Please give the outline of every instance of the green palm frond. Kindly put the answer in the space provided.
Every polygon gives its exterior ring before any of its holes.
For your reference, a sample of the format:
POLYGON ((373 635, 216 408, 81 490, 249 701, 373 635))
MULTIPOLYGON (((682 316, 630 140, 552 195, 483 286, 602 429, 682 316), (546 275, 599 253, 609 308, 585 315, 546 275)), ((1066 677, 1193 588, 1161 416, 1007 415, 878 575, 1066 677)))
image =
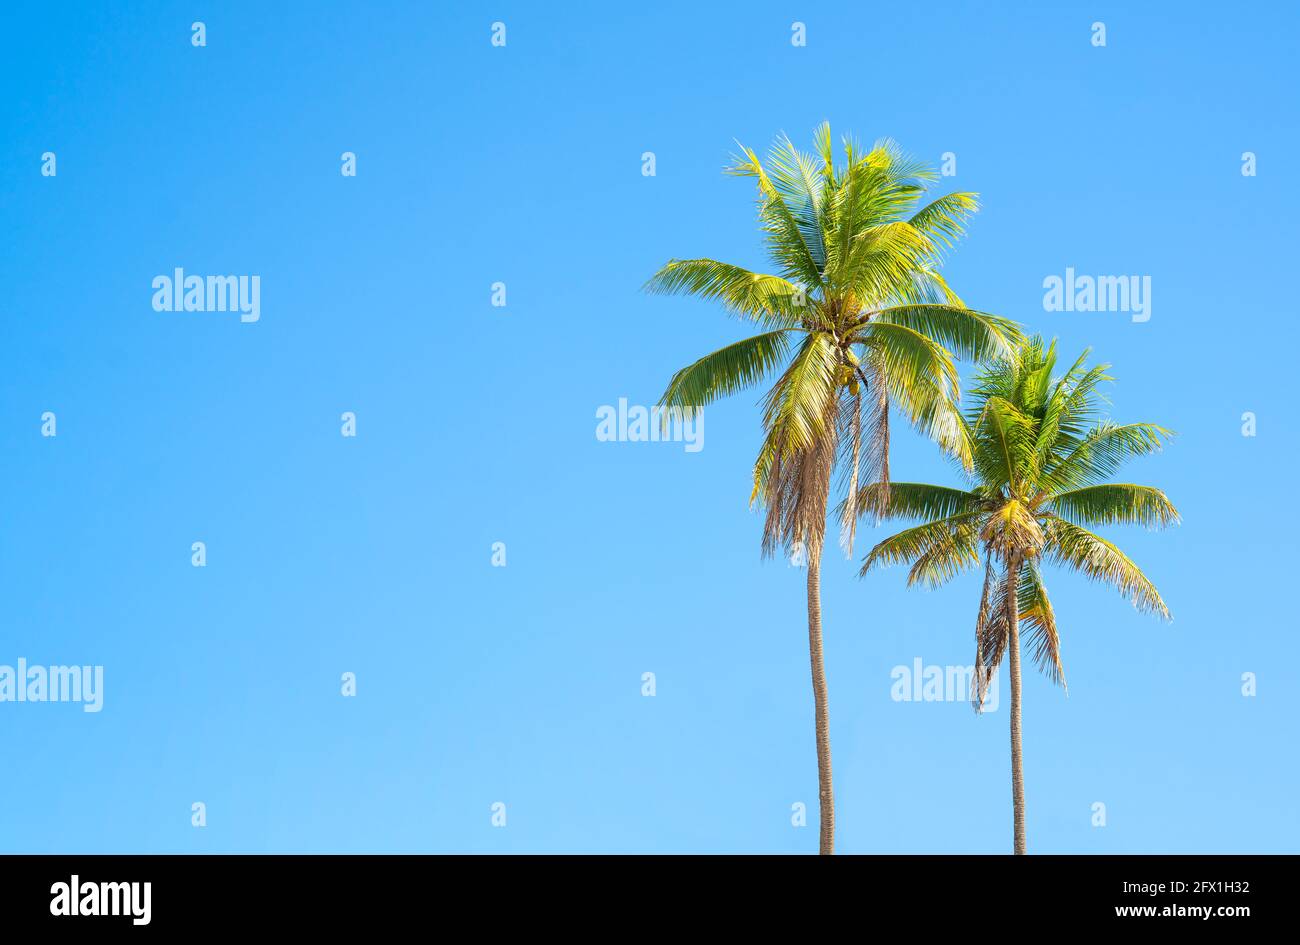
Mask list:
POLYGON ((921 415, 934 397, 952 398, 956 393, 958 382, 956 367, 951 354, 934 339, 907 325, 884 322, 873 322, 867 326, 862 343, 881 367, 892 397, 913 418, 921 415))
POLYGON ((1163 491, 1143 485, 1108 483, 1085 487, 1053 495, 1045 507, 1065 520, 1078 525, 1090 525, 1133 524, 1156 528, 1178 523, 1180 515, 1163 491))
POLYGON ((813 132, 815 153, 822 163, 821 172, 824 190, 830 190, 834 185, 836 180, 834 146, 830 123, 824 121, 813 132))
POLYGON ((977 529, 973 525, 956 527, 951 531, 950 540, 933 545, 917 557, 908 575, 908 586, 921 585, 931 588, 937 588, 961 573, 980 564, 979 546, 977 529))
POLYGON ((883 154, 893 177, 900 185, 912 188, 919 192, 924 190, 926 186, 938 180, 938 173, 931 164, 906 153, 896 141, 888 136, 876 141, 873 146, 873 154, 883 154))
POLYGON ((862 334, 862 344, 877 373, 884 381, 892 402, 898 406, 914 428, 935 442, 946 453, 956 458, 966 467, 971 465, 970 442, 962 422, 957 401, 959 395, 956 368, 950 352, 932 338, 909 326, 884 322, 870 322, 862 334))
POLYGON ((1099 482, 1112 474, 1130 458, 1146 455, 1160 451, 1167 440, 1173 436, 1172 431, 1152 423, 1115 424, 1107 421, 1097 425, 1062 459, 1048 468, 1041 477, 1041 488, 1047 493, 1057 493, 1099 482))
MULTIPOLYGON (((895 305, 923 305, 927 304, 944 305, 960 309, 968 308, 961 298, 947 283, 941 274, 932 266, 922 266, 915 274, 911 284, 900 291, 895 300, 895 305)), ((1018 335, 1020 326, 1015 326, 1018 335)), ((1013 327, 1016 323, 1009 322, 1013 327)))
POLYGON ((752 149, 741 146, 744 157, 737 159, 726 172, 735 176, 755 177, 760 191, 759 216, 767 237, 767 245, 770 254, 788 280, 817 288, 822 287, 822 270, 824 259, 820 262, 812 255, 806 242, 798 219, 792 209, 785 202, 780 191, 752 149))
POLYGON ((741 267, 708 259, 675 259, 670 261, 646 282, 644 290, 651 294, 668 295, 689 295, 720 302, 731 313, 772 327, 798 327, 809 310, 800 287, 780 277, 755 273, 741 267))
POLYGON ((958 489, 911 482, 890 482, 886 490, 878 483, 871 483, 860 488, 857 493, 857 507, 860 512, 879 510, 883 518, 937 519, 980 510, 982 498, 976 493, 958 489), (882 493, 887 494, 887 500, 882 504, 882 493))
POLYGON ((1017 346, 1024 338, 1016 323, 996 316, 946 304, 916 304, 888 308, 880 312, 874 322, 906 326, 932 339, 949 350, 958 357, 977 362, 1013 357, 1017 346))
POLYGON ((1171 619, 1168 609, 1156 588, 1136 564, 1113 544, 1085 528, 1063 520, 1054 518, 1047 521, 1045 555, 1057 563, 1080 572, 1094 580, 1112 585, 1140 611, 1153 613, 1166 619, 1171 619))
POLYGON ((790 453, 810 448, 823 429, 828 405, 833 399, 837 390, 838 354, 830 336, 824 332, 813 332, 806 335, 792 363, 767 397, 765 409, 765 425, 768 429, 781 432, 783 448, 790 453))
POLYGON ((1048 398, 1048 405, 1045 413, 1040 455, 1062 455, 1075 447, 1088 431, 1102 421, 1100 409, 1105 402, 1099 391, 1100 384, 1112 380, 1108 373, 1108 365, 1102 364, 1086 369, 1084 363, 1090 352, 1086 348, 1082 355, 1058 381, 1048 398))
POLYGON ((978 521, 978 512, 968 512, 946 517, 907 529, 878 543, 865 557, 860 573, 864 575, 874 566, 914 562, 932 548, 944 546, 962 547, 967 540, 965 533, 978 521))
POLYGON ((908 221, 911 226, 924 234, 934 243, 949 248, 964 234, 965 222, 979 209, 978 195, 973 193, 952 193, 936 199, 914 213, 908 221))
POLYGON ((872 300, 878 308, 908 292, 914 284, 916 273, 928 267, 934 255, 935 246, 926 236, 902 220, 868 226, 855 236, 847 257, 841 261, 840 271, 835 274, 836 286, 862 299, 872 300))
POLYGON ((813 157, 799 152, 787 136, 780 135, 768 155, 769 176, 773 187, 795 221, 802 240, 812 261, 823 272, 826 265, 826 235, 823 223, 822 206, 824 179, 813 157))
POLYGON ((987 398, 971 432, 974 442, 974 465, 982 483, 991 488, 998 487, 1014 491, 1022 487, 1025 477, 1031 470, 1027 460, 1031 457, 1036 431, 1033 419, 1020 411, 1014 402, 999 395, 987 398))
POLYGON ((792 330, 782 329, 741 340, 705 356, 674 375, 660 400, 660 405, 686 407, 702 406, 756 384, 783 364, 788 354, 792 330))
POLYGON ((1043 363, 1032 365, 1022 363, 1014 400, 1021 411, 1027 415, 1036 418, 1042 418, 1045 409, 1048 392, 1051 387, 1052 373, 1055 362, 1055 352, 1050 348, 1043 363))
POLYGON ((849 166, 829 185, 823 211, 831 225, 832 236, 827 243, 827 260, 824 275, 832 285, 840 285, 845 262, 849 257, 859 228, 869 217, 861 197, 870 185, 868 179, 878 174, 866 162, 854 160, 852 147, 846 143, 849 166))
POLYGON ((926 163, 907 157, 894 142, 884 139, 875 143, 869 152, 863 153, 861 147, 853 145, 854 152, 861 156, 857 164, 863 174, 858 197, 861 217, 873 220, 905 220, 911 213, 918 198, 924 193, 926 186, 937 180, 937 175, 926 163))
POLYGON ((1105 378, 1104 367, 1100 366, 1088 371, 1083 366, 1089 352, 1085 351, 1067 372, 1061 376, 1046 397, 1040 420, 1038 440, 1035 449, 1035 469, 1038 474, 1060 460, 1061 456, 1073 450, 1091 425, 1098 419, 1095 415, 1098 398, 1094 394, 1097 382, 1105 378))

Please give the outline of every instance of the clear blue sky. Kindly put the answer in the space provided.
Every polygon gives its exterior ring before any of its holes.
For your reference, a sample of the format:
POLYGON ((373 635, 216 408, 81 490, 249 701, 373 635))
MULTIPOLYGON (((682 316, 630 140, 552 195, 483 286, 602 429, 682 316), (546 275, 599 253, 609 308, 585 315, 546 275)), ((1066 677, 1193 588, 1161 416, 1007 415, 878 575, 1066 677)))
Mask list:
MULTIPOLYGON (((706 255, 762 267, 750 183, 720 175, 735 138, 761 149, 782 129, 803 144, 822 119, 867 141, 890 135, 918 157, 958 156, 946 188, 980 191, 985 206, 946 271, 967 300, 1114 363, 1113 416, 1158 421, 1180 433, 1170 450, 1129 467, 1129 478, 1165 487, 1186 521, 1172 533, 1116 532, 1171 604, 1172 625, 1141 616, 1113 592, 1052 571, 1070 694, 1027 677, 1024 732, 1031 852, 1298 851, 1295 545, 1272 527, 1295 464, 1293 255, 1296 212, 1295 5, 1264 2, 1244 13, 1189 3, 803 3, 499 4, 27 4, 0 14, 0 188, 5 230, 0 365, 0 664, 103 664, 104 708, 0 702, 0 851, 814 851, 816 792, 802 570, 759 559, 760 517, 746 506, 759 435, 756 393, 707 410, 705 447, 596 441, 598 406, 653 403, 673 370, 746 330, 705 302, 643 297, 641 282, 668 257, 706 255), (261 319, 152 311, 150 280, 173 270, 261 276, 261 319), (1152 317, 1043 311, 1043 278, 1065 271, 1152 276, 1152 317), (191 567, 191 542, 207 542, 208 567, 191 567), (790 826, 796 801, 810 805, 810 827, 790 826), (1241 176, 1242 151, 1258 154, 1258 177, 1241 176), (340 436, 341 412, 356 412, 358 436, 340 436), (190 22, 202 19, 208 46, 190 46, 190 22), (57 414, 57 438, 40 436, 42 412, 57 414), (208 827, 191 827, 192 802, 207 804, 208 827), (507 308, 489 304, 493 282, 507 283, 507 308), (806 22, 807 47, 790 45, 792 21, 806 22), (341 152, 357 154, 357 177, 340 175, 341 152), (1258 436, 1241 436, 1242 412, 1258 414, 1258 436), (340 696, 341 673, 357 674, 357 697, 340 696), (1241 673, 1257 673, 1258 696, 1241 696, 1241 673), (507 23, 506 48, 489 44, 494 20, 507 23), (1106 22, 1107 47, 1091 46, 1092 22, 1106 22), (57 177, 40 175, 43 152, 57 153, 57 177), (642 152, 656 153, 657 177, 641 176, 642 152), (507 567, 490 566, 495 541, 507 543, 507 567), (656 673, 657 696, 641 696, 641 673, 656 673), (490 825, 496 801, 507 804, 508 827, 490 825), (1095 801, 1107 805, 1107 827, 1090 824, 1095 801)), ((1008 852, 1012 840, 1006 714, 890 700, 894 665, 970 663, 977 578, 934 592, 906 591, 900 569, 857 579, 857 565, 827 552, 823 597, 841 852, 1008 852)), ((895 436, 895 477, 947 480, 935 449, 909 432, 895 436)))

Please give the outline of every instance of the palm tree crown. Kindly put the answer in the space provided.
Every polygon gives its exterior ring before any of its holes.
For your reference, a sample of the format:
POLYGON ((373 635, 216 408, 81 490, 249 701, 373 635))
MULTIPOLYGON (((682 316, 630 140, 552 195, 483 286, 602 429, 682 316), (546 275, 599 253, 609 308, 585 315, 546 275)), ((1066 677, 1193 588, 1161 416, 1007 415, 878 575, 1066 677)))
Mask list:
MULTIPOLYGON (((966 218, 977 209, 976 194, 954 193, 918 205, 935 173, 925 165, 907 158, 889 141, 866 152, 850 139, 844 140, 844 161, 836 164, 829 124, 815 131, 815 154, 801 153, 784 135, 773 145, 765 165, 746 147, 728 172, 757 180, 759 218, 775 274, 759 274, 735 265, 704 258, 671 260, 646 283, 650 292, 714 298, 731 311, 768 329, 706 356, 675 373, 661 400, 665 406, 698 407, 778 375, 763 401, 765 438, 754 469, 753 498, 761 498, 769 510, 763 550, 802 541, 812 550, 820 548, 827 498, 824 485, 841 442, 852 495, 858 481, 888 482, 888 415, 891 402, 944 447, 960 452, 964 445, 954 413, 958 382, 952 354, 982 360, 1007 354, 1020 336, 1013 322, 966 308, 938 272, 942 253, 962 234, 966 218)), ((851 542, 853 516, 845 519, 851 542)))
MULTIPOLYGON (((878 543, 865 558, 862 574, 879 564, 911 563, 908 584, 941 585, 966 568, 985 563, 986 580, 977 620, 979 661, 985 681, 997 667, 1007 644, 1005 619, 1008 584, 993 580, 994 567, 1017 563, 1015 592, 1018 615, 1029 625, 1036 664, 1055 682, 1065 682, 1055 617, 1039 566, 1045 560, 1114 586, 1140 610, 1169 619, 1169 611, 1153 583, 1119 548, 1087 527, 1121 524, 1161 527, 1178 522, 1178 513, 1163 491, 1149 486, 1105 481, 1126 459, 1158 451, 1171 432, 1152 423, 1117 424, 1100 418, 1099 386, 1108 379, 1108 364, 1085 368, 1086 352, 1059 378, 1052 377, 1056 362, 1055 346, 1035 336, 1015 358, 998 361, 979 375, 963 426, 973 461, 973 488, 965 490, 913 483, 891 483, 885 516, 929 519, 878 543)), ((859 509, 878 509, 877 485, 859 489, 859 509)))

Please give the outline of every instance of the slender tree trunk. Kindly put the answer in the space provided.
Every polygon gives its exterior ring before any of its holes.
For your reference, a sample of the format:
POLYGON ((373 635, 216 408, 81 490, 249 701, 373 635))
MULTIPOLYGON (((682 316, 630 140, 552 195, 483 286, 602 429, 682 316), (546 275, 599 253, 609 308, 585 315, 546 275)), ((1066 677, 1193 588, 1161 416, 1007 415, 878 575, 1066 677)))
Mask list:
POLYGON ((819 853, 823 855, 834 854, 834 808, 829 730, 827 691, 823 659, 820 594, 820 569, 821 547, 809 550, 807 585, 810 659, 815 705, 815 717, 819 786, 820 832, 819 853))
POLYGON ((1021 676, 1018 625, 1019 619, 1016 592, 1020 567, 1020 560, 1014 556, 1008 567, 1008 585, 1007 600, 1009 671, 1011 692, 1010 709, 1010 727, 1014 824, 1014 855, 1026 854, 1025 805, 1022 760, 1021 719, 1021 676))

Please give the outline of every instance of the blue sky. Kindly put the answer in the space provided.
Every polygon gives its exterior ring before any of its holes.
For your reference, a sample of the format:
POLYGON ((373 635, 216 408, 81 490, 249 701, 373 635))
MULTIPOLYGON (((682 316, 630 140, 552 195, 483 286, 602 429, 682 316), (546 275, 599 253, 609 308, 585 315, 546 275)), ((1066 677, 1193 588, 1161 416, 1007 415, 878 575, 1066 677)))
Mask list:
MULTIPOLYGON (((814 852, 816 784, 802 570, 759 558, 760 516, 746 505, 759 430, 756 393, 707 409, 704 449, 595 439, 600 405, 654 403, 673 370, 746 331, 708 303, 643 296, 641 282, 669 257, 705 255, 763 268, 750 183, 721 176, 735 138, 762 149, 782 130, 803 145, 821 120, 864 140, 887 136, 931 162, 952 151, 958 171, 942 188, 979 191, 984 207, 945 270, 965 299, 1114 364, 1113 416, 1158 421, 1180 433, 1170 450, 1129 466, 1129 478, 1163 486, 1185 517, 1177 531, 1115 533, 1160 587, 1176 618, 1165 626, 1080 577, 1051 572, 1070 695, 1032 674, 1025 685, 1025 767, 1030 852, 1297 852, 1299 650, 1292 599, 1295 547, 1271 527, 1297 451, 1292 389, 1297 303, 1279 285, 1291 269, 1296 208, 1295 6, 1265 2, 1244 15, 1206 4, 836 4, 800 3, 589 5, 47 4, 4 9, 0 31, 4 303, 0 343, 0 663, 104 665, 104 706, 0 703, 0 736, 10 775, 0 780, 0 850, 31 852, 814 852), (151 279, 173 271, 261 276, 261 318, 153 311, 151 279), (1153 316, 1043 311, 1043 278, 1065 272, 1150 275, 1153 316), (810 805, 810 827, 791 826, 794 802, 810 805), (207 567, 191 567, 191 542, 207 543, 207 567), (356 412, 357 437, 340 436, 342 412, 356 412), (206 23, 207 47, 190 45, 192 21, 206 23), (341 152, 357 154, 357 176, 340 175, 341 152), (807 47, 791 46, 791 22, 806 23, 807 47), (341 673, 356 673, 357 696, 340 696, 341 673), (1242 152, 1257 154, 1258 176, 1241 175, 1242 152), (493 542, 506 543, 507 567, 491 567, 493 542), (506 47, 490 45, 492 22, 506 23, 506 47), (1257 436, 1241 436, 1243 412, 1257 414, 1257 436), (57 415, 57 437, 40 435, 44 412, 57 415), (207 827, 191 826, 193 802, 206 804, 207 827), (57 177, 40 174, 45 151, 57 154, 57 177), (1257 673, 1258 695, 1242 697, 1244 672, 1257 673), (496 281, 508 286, 505 309, 489 302, 496 281), (641 696, 642 673, 656 673, 657 695, 641 696), (1106 23, 1106 47, 1090 44, 1093 22, 1106 23), (506 804, 507 827, 492 827, 493 803, 506 804)), ((971 662, 976 576, 934 592, 907 591, 900 569, 857 579, 857 565, 827 552, 823 596, 840 852, 1008 852, 1011 822, 1006 709, 978 719, 965 704, 892 701, 893 666, 971 662)), ((895 478, 951 480, 934 447, 909 432, 895 437, 895 478)))

